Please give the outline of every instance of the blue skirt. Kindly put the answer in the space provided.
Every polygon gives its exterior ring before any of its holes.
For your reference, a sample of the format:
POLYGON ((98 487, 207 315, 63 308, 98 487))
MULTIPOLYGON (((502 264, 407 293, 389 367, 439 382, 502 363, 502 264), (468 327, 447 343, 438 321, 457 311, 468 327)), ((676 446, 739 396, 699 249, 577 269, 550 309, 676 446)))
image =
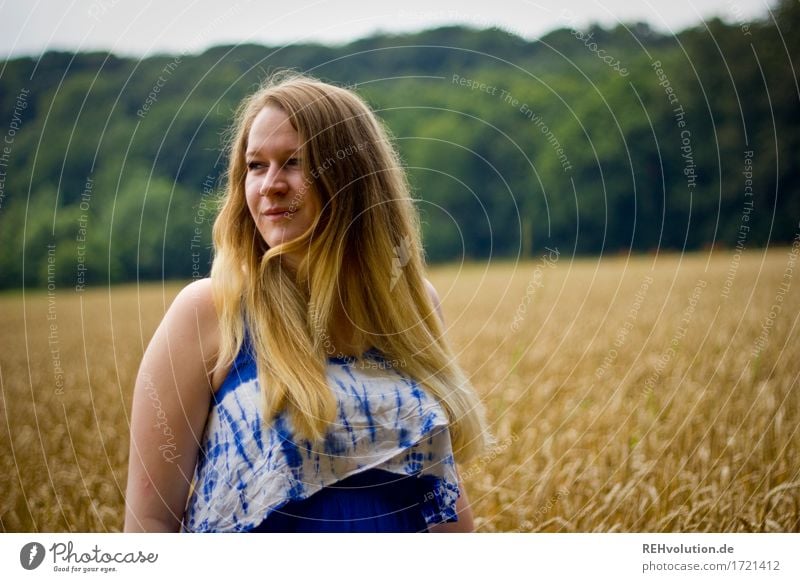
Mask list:
POLYGON ((433 481, 410 476, 405 476, 378 469, 370 469, 349 477, 323 489, 303 500, 291 501, 275 510, 260 524, 250 531, 254 533, 317 532, 427 532, 427 524, 422 514, 422 501, 435 485, 433 481))

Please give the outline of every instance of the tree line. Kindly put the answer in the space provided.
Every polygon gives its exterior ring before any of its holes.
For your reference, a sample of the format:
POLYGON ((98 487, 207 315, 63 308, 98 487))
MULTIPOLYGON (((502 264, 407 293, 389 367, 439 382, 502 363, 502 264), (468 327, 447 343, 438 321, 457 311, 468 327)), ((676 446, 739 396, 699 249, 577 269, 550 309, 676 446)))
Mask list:
POLYGON ((402 35, 377 35, 335 47, 311 44, 270 47, 255 45, 218 46, 199 54, 159 55, 143 59, 123 58, 112 54, 48 52, 38 57, 14 58, 0 64, 0 262, 0 287, 82 286, 102 283, 206 276, 211 256, 210 229, 225 167, 224 139, 237 103, 274 69, 289 67, 356 90, 375 108, 400 150, 422 218, 427 258, 432 262, 472 259, 536 257, 548 248, 579 255, 705 248, 710 245, 742 249, 789 242, 797 234, 799 215, 800 92, 793 65, 800 53, 800 4, 783 0, 761 21, 744 23, 712 20, 670 36, 640 23, 580 30, 563 28, 530 42, 504 30, 451 26, 402 35))

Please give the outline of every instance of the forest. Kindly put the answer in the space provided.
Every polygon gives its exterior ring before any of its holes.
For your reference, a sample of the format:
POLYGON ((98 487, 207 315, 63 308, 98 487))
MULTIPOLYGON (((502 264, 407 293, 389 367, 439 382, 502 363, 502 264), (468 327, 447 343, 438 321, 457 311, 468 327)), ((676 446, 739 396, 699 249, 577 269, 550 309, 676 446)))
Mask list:
POLYGON ((788 243, 798 234, 800 215, 800 90, 794 65, 800 56, 800 3, 782 0, 765 19, 753 22, 708 21, 671 35, 638 23, 578 30, 563 27, 530 42, 505 29, 452 26, 405 34, 379 34, 336 47, 315 44, 215 46, 200 54, 163 54, 140 59, 105 53, 46 52, 40 56, 8 59, 0 66, 0 288, 65 287, 207 276, 212 255, 211 226, 225 176, 225 140, 237 103, 275 69, 291 68, 358 91, 376 111, 399 149, 420 212, 428 262, 532 258, 559 248, 562 257, 723 247, 741 249, 788 243))

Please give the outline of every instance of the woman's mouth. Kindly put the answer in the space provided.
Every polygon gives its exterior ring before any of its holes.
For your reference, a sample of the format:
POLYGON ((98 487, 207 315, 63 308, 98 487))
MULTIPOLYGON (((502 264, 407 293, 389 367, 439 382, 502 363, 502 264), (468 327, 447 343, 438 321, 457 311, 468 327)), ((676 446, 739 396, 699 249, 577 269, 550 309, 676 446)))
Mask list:
POLYGON ((268 220, 274 222, 293 217, 297 209, 287 208, 281 209, 273 209, 262 213, 263 217, 268 220))

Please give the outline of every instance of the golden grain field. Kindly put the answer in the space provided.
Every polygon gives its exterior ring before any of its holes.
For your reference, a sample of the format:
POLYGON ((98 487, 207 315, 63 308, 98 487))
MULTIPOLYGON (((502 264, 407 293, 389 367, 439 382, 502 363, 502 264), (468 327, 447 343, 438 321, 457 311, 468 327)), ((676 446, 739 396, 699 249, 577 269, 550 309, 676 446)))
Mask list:
MULTIPOLYGON (((486 405, 498 443, 481 458, 461 467, 479 531, 567 532, 610 531, 800 531, 800 358, 798 324, 800 309, 800 263, 790 247, 746 252, 740 258, 729 251, 588 259, 547 252, 525 263, 497 262, 433 268, 430 275, 442 299, 449 336, 486 405)), ((0 529, 4 531, 120 531, 123 523, 131 391, 142 351, 181 283, 91 289, 80 293, 66 288, 0 295, 0 529)))

